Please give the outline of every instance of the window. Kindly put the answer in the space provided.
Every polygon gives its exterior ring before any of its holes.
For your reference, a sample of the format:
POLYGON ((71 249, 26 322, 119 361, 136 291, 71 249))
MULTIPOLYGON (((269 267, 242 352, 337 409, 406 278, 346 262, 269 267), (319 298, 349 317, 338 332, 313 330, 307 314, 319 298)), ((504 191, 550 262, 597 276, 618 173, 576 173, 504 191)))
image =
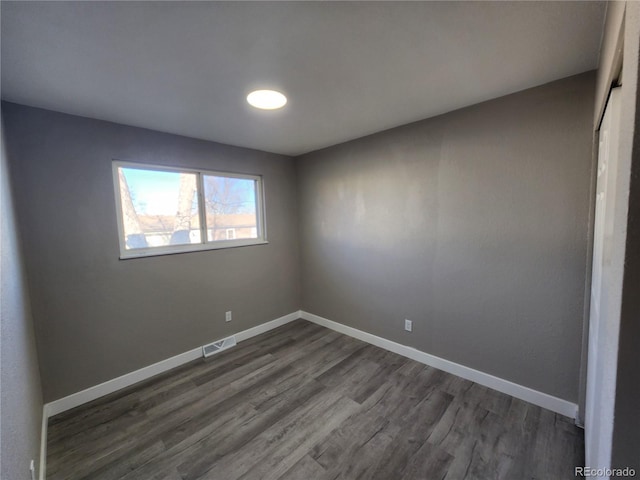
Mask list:
POLYGON ((266 243, 262 195, 262 179, 258 176, 154 166, 121 162, 116 161, 113 168, 116 197, 121 258, 126 258, 251 245, 266 243))

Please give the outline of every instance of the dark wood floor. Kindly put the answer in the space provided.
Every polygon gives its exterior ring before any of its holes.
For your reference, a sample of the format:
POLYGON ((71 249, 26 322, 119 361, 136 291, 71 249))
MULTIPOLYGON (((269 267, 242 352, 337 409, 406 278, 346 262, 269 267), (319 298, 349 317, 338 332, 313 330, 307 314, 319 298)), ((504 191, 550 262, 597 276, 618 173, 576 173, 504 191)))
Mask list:
POLYGON ((198 360, 153 379, 52 418, 49 423, 48 440, 47 478, 70 480, 138 479, 142 480, 325 479, 450 479, 540 479, 549 480, 573 478, 573 466, 583 465, 583 433, 569 419, 527 403, 321 327, 300 320, 244 342, 207 360, 198 360))

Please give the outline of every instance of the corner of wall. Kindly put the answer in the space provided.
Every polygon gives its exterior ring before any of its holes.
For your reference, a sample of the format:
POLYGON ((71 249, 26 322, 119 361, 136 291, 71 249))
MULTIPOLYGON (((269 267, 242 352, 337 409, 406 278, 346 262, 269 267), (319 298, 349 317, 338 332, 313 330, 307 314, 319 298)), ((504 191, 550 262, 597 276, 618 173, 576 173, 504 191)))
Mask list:
POLYGON ((1 332, 0 361, 2 365, 1 376, 1 387, 0 441, 2 445, 0 477, 9 479, 28 478, 30 463, 33 459, 35 465, 43 464, 42 445, 46 438, 42 391, 29 294, 27 285, 9 172, 8 152, 4 132, 5 127, 3 117, 0 121, 0 162, 1 248, 0 282, 1 286, 1 332))

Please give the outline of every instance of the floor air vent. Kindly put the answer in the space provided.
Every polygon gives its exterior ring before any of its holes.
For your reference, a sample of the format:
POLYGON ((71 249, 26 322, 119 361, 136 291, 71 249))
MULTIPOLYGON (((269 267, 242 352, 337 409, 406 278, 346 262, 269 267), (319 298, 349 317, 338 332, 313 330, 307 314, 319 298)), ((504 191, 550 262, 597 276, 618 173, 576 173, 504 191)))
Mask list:
POLYGON ((232 347, 236 345, 236 341, 235 336, 231 336, 204 346, 203 347, 203 355, 205 358, 215 354, 232 347))

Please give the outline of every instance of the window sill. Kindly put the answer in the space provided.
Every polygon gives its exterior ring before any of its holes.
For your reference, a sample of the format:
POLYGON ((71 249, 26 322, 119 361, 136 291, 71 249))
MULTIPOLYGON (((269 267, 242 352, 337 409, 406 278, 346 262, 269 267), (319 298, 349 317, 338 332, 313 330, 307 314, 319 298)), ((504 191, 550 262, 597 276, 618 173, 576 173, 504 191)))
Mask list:
POLYGON ((264 245, 270 243, 265 240, 246 240, 244 241, 221 241, 215 244, 207 244, 185 245, 170 247, 159 247, 148 249, 142 249, 120 252, 120 260, 127 260, 131 259, 169 255, 216 250, 235 248, 257 245, 264 245))

